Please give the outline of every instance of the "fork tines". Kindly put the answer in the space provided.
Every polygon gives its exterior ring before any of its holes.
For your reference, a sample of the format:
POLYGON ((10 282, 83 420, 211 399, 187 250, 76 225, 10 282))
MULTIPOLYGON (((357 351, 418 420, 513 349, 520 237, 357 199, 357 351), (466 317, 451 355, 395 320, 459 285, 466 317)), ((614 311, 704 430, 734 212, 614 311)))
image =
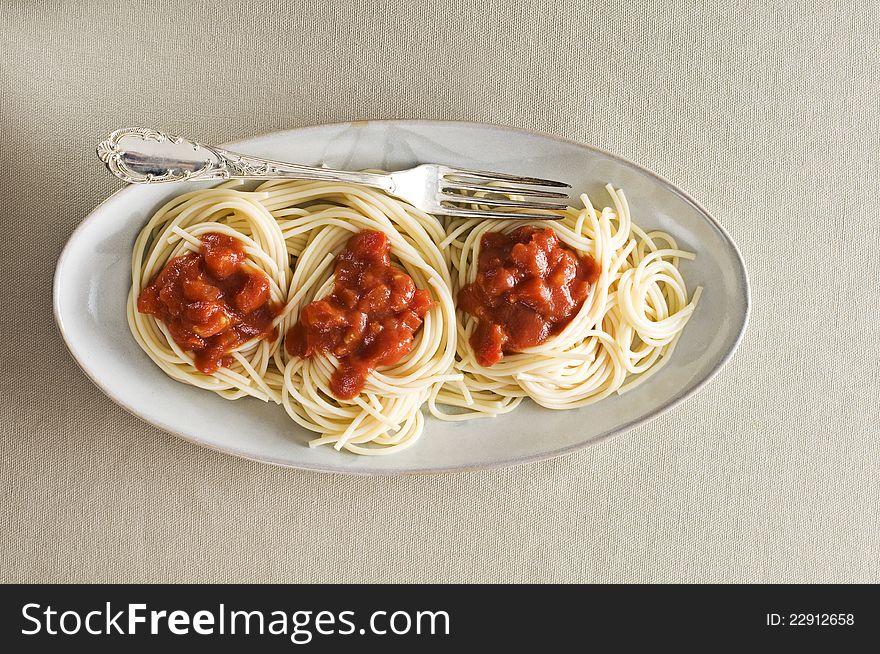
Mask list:
POLYGON ((514 212, 513 209, 535 209, 557 211, 567 209, 569 197, 567 193, 532 187, 570 188, 569 184, 553 180, 494 172, 454 168, 445 168, 440 175, 438 199, 443 209, 450 215, 461 217, 503 218, 523 220, 534 219, 538 220, 559 219, 557 215, 514 212), (475 208, 474 205, 503 208, 508 211, 488 211, 475 208), (481 197, 474 197, 477 192, 481 197))

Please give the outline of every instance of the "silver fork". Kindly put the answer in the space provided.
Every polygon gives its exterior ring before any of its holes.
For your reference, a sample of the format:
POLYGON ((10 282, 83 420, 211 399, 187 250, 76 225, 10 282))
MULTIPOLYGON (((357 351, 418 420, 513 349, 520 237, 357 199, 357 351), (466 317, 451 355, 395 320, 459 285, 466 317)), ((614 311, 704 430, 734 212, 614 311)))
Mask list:
POLYGON ((182 181, 238 178, 247 179, 287 179, 341 181, 378 188, 430 214, 455 217, 530 220, 558 219, 562 216, 522 212, 529 209, 558 210, 567 208, 568 194, 543 188, 570 188, 569 184, 552 180, 429 164, 387 174, 341 171, 265 159, 237 153, 152 129, 140 127, 116 130, 97 146, 97 154, 113 174, 129 183, 149 184, 182 181))

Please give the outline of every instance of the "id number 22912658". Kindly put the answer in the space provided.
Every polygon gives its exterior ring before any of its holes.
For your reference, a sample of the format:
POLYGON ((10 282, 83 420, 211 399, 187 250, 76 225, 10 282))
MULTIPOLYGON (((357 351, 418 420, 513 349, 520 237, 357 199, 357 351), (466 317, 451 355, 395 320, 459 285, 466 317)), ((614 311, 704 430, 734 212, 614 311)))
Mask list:
POLYGON ((852 626, 855 622, 854 614, 850 613, 792 613, 788 614, 770 613, 766 613, 766 626, 852 626))

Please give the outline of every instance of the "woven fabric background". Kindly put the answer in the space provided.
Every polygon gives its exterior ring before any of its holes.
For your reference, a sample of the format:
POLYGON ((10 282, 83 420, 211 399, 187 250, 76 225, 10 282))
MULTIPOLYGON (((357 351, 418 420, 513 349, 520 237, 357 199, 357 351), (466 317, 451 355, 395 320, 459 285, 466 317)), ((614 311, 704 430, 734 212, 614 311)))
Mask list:
POLYGON ((417 581, 880 582, 880 190, 880 6, 875 2, 746 2, 397 1, 299 2, 0 2, 0 163, 0 263, 0 428, 2 432, 0 556, 1 581, 417 581), (58 254, 79 220, 121 184, 102 169, 93 152, 97 141, 114 128, 145 123, 215 143, 307 124, 371 118, 461 119, 522 126, 593 144, 637 161, 678 183, 719 218, 743 249, 753 287, 752 323, 736 356, 707 389, 644 427, 561 459, 503 470, 430 477, 348 478, 273 468, 201 449, 144 424, 113 404, 91 384, 68 355, 51 317, 51 279, 58 254))

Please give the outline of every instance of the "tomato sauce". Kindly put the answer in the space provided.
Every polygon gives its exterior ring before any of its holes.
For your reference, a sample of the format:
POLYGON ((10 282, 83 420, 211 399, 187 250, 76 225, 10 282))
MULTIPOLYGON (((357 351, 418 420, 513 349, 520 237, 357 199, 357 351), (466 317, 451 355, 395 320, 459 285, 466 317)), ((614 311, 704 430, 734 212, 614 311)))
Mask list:
POLYGON ((469 341, 480 365, 488 367, 500 361, 503 356, 542 343, 562 330, 577 314, 599 274, 599 265, 590 256, 580 256, 573 250, 561 244, 553 229, 523 226, 508 234, 489 232, 482 236, 476 280, 459 290, 458 307, 479 319, 469 341))
POLYGON ((170 260, 163 269, 139 295, 137 303, 138 312, 153 315, 166 325, 174 340, 182 349, 193 352, 196 368, 207 374, 212 374, 222 366, 229 366, 233 360, 229 353, 236 347, 255 338, 275 338, 276 331, 272 324, 280 309, 270 298, 269 280, 264 273, 244 266, 245 254, 242 243, 237 239, 218 233, 209 233, 201 237, 201 253, 191 252, 170 260))
POLYGON ((333 354, 340 362, 331 379, 331 392, 337 399, 352 399, 361 392, 368 376, 377 366, 395 364, 412 349, 414 335, 432 304, 428 290, 416 289, 413 279, 404 272, 391 266, 389 257, 390 245, 384 233, 364 230, 350 238, 345 249, 336 259, 334 287, 330 295, 306 305, 300 313, 299 320, 286 334, 285 346, 289 355, 307 358, 323 353, 333 354))

